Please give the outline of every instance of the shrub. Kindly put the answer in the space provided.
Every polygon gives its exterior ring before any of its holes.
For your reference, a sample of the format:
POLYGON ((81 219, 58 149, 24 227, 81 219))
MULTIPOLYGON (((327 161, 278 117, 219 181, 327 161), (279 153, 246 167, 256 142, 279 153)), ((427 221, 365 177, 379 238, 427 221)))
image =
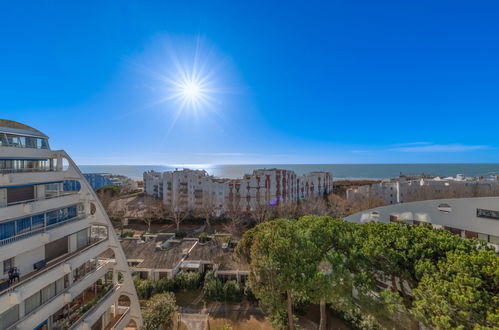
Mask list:
POLYGON ((212 271, 208 271, 205 277, 204 285, 203 289, 205 298, 208 301, 223 301, 224 297, 224 294, 223 285, 219 279, 215 277, 214 272, 212 271))
POLYGON ((179 274, 175 275, 174 280, 174 285, 175 289, 192 290, 194 290, 198 288, 200 284, 201 274, 197 272, 184 272, 179 274))
POLYGON ((120 238, 133 237, 134 233, 131 231, 123 231, 120 236, 122 237, 120 238))
POLYGON ((135 277, 134 282, 134 283, 139 299, 149 299, 151 296, 153 292, 154 286, 151 280, 143 280, 136 278, 135 277))
POLYGON ((170 292, 174 291, 175 287, 175 285, 174 280, 169 279, 165 278, 160 279, 154 283, 154 294, 158 294, 163 293, 170 292))
POLYGON ((171 293, 158 294, 153 296, 148 302, 146 307, 143 312, 143 330, 155 330, 159 328, 163 329, 171 323, 174 313, 176 309, 176 303, 175 294, 171 293))
POLYGON ((241 289, 239 285, 236 281, 232 280, 230 280, 225 283, 223 287, 224 299, 226 301, 234 302, 238 302, 241 301, 241 289))
POLYGON ((199 241, 200 243, 204 243, 208 242, 210 238, 209 237, 207 233, 204 232, 199 235, 199 241))

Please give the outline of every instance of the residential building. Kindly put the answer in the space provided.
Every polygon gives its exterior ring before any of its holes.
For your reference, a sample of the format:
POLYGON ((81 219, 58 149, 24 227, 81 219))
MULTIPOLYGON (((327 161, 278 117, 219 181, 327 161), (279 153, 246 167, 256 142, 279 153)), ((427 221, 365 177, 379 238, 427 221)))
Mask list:
POLYGON ((144 172, 143 174, 144 190, 145 194, 152 196, 159 199, 163 199, 163 173, 156 172, 151 170, 152 171, 144 172))
POLYGON ((194 210, 202 208, 212 209, 214 214, 220 215, 227 212, 240 211, 253 211, 260 206, 273 205, 301 200, 314 197, 327 195, 332 192, 333 185, 331 172, 314 172, 299 176, 293 171, 278 169, 260 169, 239 179, 224 179, 211 176, 204 170, 183 169, 163 173, 149 172, 144 173, 145 193, 160 199, 162 194, 163 203, 168 208, 177 208, 183 210, 194 210))
POLYGON ((121 243, 130 268, 140 279, 158 280, 162 278, 172 279, 178 273, 189 271, 204 273, 209 270, 213 270, 218 277, 223 280, 235 280, 243 284, 247 279, 249 274, 249 267, 246 261, 236 260, 232 252, 237 242, 226 242, 229 236, 220 234, 211 236, 204 243, 196 238, 177 239, 174 233, 169 234, 150 234, 143 237, 124 238, 121 243))
POLYGON ((357 201, 375 200, 382 201, 387 204, 392 204, 444 198, 461 197, 474 197, 499 196, 499 181, 497 177, 483 178, 468 178, 459 173, 456 177, 449 177, 445 178, 424 176, 420 177, 413 177, 401 176, 395 179, 387 179, 375 184, 360 186, 356 188, 346 190, 346 200, 357 201))
POLYGON ((50 149, 47 136, 38 130, 23 124, 6 120, 0 120, 0 276, 0 329, 122 329, 126 327, 139 328, 142 324, 139 304, 124 254, 108 217, 93 190, 69 156, 63 150, 55 151, 50 149), (64 182, 78 182, 71 185, 75 190, 65 189, 64 182), (109 257, 102 257, 105 252, 109 257))

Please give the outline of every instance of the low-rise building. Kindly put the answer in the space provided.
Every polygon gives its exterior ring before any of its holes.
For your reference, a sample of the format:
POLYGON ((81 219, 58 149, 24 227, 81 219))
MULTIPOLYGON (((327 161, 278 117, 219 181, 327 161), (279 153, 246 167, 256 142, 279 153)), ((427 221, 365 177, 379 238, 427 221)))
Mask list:
POLYGON ((235 243, 226 243, 226 236, 220 235, 213 235, 203 242, 196 238, 175 239, 175 234, 164 234, 154 235, 150 234, 142 238, 136 237, 123 239, 121 243, 130 268, 140 279, 158 280, 162 278, 172 279, 177 274, 184 271, 195 271, 203 274, 207 271, 212 270, 223 280, 236 280, 240 282, 245 282, 249 274, 249 265, 244 261, 237 260, 232 254, 235 243))

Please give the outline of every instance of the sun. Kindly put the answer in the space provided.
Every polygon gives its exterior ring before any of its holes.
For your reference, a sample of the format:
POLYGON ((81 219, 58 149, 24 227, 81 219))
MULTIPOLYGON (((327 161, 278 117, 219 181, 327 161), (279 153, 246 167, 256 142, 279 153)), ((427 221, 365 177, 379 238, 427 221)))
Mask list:
POLYGON ((202 92, 199 83, 196 81, 191 81, 186 83, 181 87, 181 91, 186 99, 193 101, 194 101, 200 97, 202 92))

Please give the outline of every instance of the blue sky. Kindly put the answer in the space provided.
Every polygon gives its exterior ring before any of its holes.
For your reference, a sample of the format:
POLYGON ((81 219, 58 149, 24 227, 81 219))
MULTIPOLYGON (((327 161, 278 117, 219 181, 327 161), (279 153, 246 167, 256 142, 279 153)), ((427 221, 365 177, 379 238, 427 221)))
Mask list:
POLYGON ((384 163, 499 162, 499 26, 497 1, 344 1, 167 1, 3 2, 0 11, 0 117, 23 122, 40 129, 50 136, 52 148, 66 149, 79 164, 304 163, 384 163), (200 76, 206 77, 207 102, 197 107, 182 107, 178 99, 172 98, 172 83, 181 76, 178 69, 193 70, 194 59, 200 76))

